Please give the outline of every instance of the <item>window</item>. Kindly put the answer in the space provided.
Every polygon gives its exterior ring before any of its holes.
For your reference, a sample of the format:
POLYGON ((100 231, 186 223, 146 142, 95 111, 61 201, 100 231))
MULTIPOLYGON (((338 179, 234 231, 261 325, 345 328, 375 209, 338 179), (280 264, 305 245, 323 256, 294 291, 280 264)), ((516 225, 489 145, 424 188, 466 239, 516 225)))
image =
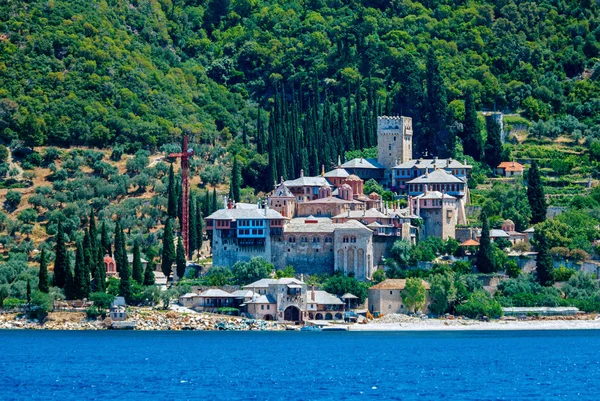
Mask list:
POLYGON ((389 144, 389 149, 391 152, 392 148, 392 144, 389 144))
POLYGON ((290 242, 288 243, 295 243, 296 241, 295 237, 290 237, 288 241, 290 242))
POLYGON ((393 291, 390 291, 390 295, 393 295, 393 291))
POLYGON ((270 305, 267 305, 267 310, 270 310, 270 305))
POLYGON ((264 310, 264 305, 261 305, 261 310, 264 310))
POLYGON ((356 243, 356 237, 351 237, 350 242, 352 243, 356 243))
POLYGON ((320 243, 320 238, 318 237, 313 237, 313 243, 320 243))
POLYGON ((397 138, 395 135, 393 138, 394 143, 396 141, 397 139, 397 138))

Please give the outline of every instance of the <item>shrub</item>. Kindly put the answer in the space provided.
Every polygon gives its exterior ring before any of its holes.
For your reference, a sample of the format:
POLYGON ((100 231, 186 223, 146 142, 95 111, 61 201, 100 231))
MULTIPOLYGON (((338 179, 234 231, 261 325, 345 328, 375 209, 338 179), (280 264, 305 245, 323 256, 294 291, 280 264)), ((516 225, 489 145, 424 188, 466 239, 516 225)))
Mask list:
POLYGON ((94 306, 101 309, 109 309, 114 301, 115 297, 114 295, 101 292, 95 292, 90 294, 89 300, 94 302, 94 306))
POLYGON ((480 316, 487 316, 491 318, 498 318, 502 316, 503 312, 500 303, 493 299, 491 297, 486 291, 475 291, 469 298, 467 302, 456 307, 456 311, 459 315, 463 315, 472 318, 476 318, 480 316))
POLYGON ((105 315, 105 310, 99 309, 94 305, 86 309, 86 315, 88 319, 95 319, 97 318, 105 315))
POLYGON ((556 281, 567 281, 577 272, 573 269, 569 269, 564 266, 560 266, 559 268, 555 269, 554 269, 553 273, 555 282, 556 281))
POLYGON ((6 309, 14 309, 22 306, 25 305, 26 301, 18 298, 11 297, 9 298, 4 298, 2 306, 6 309))
POLYGON ((51 295, 40 291, 34 291, 31 295, 29 315, 30 318, 34 318, 41 319, 45 317, 53 308, 53 299, 51 295))

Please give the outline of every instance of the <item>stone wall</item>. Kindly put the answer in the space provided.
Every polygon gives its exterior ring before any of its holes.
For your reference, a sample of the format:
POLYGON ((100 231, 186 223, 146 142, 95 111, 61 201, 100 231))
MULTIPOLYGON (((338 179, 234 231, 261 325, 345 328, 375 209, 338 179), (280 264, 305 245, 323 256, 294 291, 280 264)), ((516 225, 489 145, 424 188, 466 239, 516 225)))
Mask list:
POLYGON ((391 249, 393 245, 396 240, 401 240, 397 237, 377 236, 373 236, 373 265, 376 266, 382 263, 382 258, 392 258, 391 249))

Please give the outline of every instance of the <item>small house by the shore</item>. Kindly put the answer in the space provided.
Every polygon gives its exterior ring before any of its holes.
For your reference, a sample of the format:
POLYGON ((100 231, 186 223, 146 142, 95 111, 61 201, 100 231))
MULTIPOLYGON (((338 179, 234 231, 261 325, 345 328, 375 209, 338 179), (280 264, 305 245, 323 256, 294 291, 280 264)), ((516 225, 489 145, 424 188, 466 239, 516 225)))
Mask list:
MULTIPOLYGON (((405 289, 406 283, 406 279, 387 279, 382 282, 369 288, 368 293, 368 309, 373 314, 378 313, 380 314, 409 313, 413 312, 408 307, 404 305, 402 298, 402 293, 405 289)), ((429 296, 430 284, 422 279, 422 283, 426 290, 425 304, 420 311, 428 314, 430 301, 429 296)))

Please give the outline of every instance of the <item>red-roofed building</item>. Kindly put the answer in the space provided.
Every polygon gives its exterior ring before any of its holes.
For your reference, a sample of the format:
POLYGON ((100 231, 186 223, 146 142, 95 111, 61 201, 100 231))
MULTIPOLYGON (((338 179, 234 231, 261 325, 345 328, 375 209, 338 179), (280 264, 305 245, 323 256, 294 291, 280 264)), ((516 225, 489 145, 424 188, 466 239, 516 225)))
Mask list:
POLYGON ((113 277, 117 276, 116 264, 114 258, 112 258, 109 254, 105 254, 104 258, 104 262, 106 269, 106 276, 109 277, 113 277))
POLYGON ((496 174, 502 176, 506 177, 519 176, 523 176, 524 166, 517 162, 513 161, 511 162, 503 162, 497 166, 495 170, 496 174))

